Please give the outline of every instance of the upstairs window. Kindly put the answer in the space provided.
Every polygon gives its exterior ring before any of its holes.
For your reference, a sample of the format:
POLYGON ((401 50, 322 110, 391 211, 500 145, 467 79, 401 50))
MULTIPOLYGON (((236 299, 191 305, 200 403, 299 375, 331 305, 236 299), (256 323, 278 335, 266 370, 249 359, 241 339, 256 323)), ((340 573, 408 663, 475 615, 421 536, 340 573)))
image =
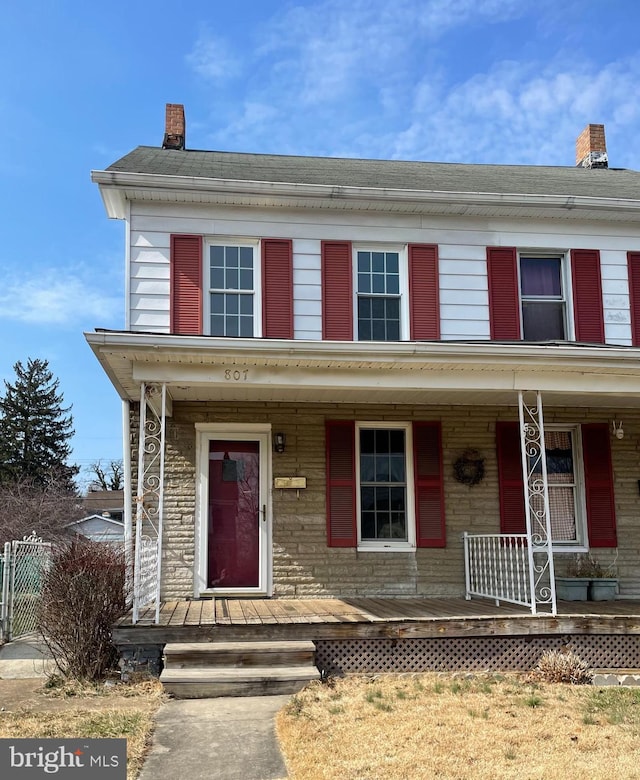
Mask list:
POLYGON ((257 310, 256 290, 258 286, 256 277, 257 273, 255 261, 256 254, 255 247, 250 245, 212 244, 208 247, 208 267, 206 272, 208 277, 209 329, 210 335, 224 337, 252 337, 256 335, 257 310))
POLYGON ((402 292, 400 253, 395 251, 356 250, 357 327, 357 339, 364 341, 400 341, 402 332, 402 312, 401 308, 402 292))
POLYGON ((522 312, 522 327, 523 339, 527 341, 546 341, 565 340, 567 336, 567 318, 565 288, 563 276, 563 264, 561 256, 536 256, 520 255, 520 285, 522 312))

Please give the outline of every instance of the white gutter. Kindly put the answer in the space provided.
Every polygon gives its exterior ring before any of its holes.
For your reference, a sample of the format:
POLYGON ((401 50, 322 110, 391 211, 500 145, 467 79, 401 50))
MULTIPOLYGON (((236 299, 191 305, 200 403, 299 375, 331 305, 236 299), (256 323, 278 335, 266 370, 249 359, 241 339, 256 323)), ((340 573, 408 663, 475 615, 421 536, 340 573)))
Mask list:
POLYGON ((326 360, 328 364, 340 361, 356 361, 374 364, 384 362, 449 362, 453 360, 476 363, 488 360, 508 363, 518 360, 545 363, 597 364, 611 367, 616 364, 628 368, 631 362, 640 371, 640 348, 630 347, 516 343, 509 344, 480 340, 473 342, 358 342, 264 339, 222 339, 204 336, 182 336, 167 334, 136 333, 116 331, 98 331, 83 334, 95 352, 102 348, 147 351, 158 356, 174 352, 177 356, 190 352, 211 358, 234 357, 241 360, 255 358, 314 360, 326 360))
POLYGON ((108 215, 120 219, 126 189, 147 189, 159 192, 163 191, 249 195, 259 195, 265 197, 287 197, 347 201, 352 200, 375 202, 442 204, 454 204, 458 206, 511 206, 553 208, 571 211, 594 209, 605 212, 612 211, 640 212, 640 199, 592 197, 588 196, 509 193, 459 192, 387 188, 376 188, 311 184, 221 179, 121 172, 117 171, 91 171, 91 181, 99 184, 108 215))

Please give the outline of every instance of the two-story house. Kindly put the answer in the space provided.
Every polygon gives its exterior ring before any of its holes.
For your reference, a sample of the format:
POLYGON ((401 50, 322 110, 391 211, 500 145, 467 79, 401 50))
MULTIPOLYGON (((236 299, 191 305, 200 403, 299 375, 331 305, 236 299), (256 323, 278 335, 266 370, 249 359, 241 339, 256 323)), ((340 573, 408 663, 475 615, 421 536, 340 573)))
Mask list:
POLYGON ((616 563, 620 597, 640 596, 639 550, 640 345, 640 173, 608 167, 602 125, 590 125, 578 140, 576 166, 558 167, 486 165, 306 157, 188 150, 183 107, 171 104, 162 147, 140 146, 102 171, 93 171, 109 217, 125 221, 126 321, 123 331, 98 330, 85 336, 126 406, 126 462, 136 544, 136 603, 206 597, 454 597, 483 592, 479 572, 493 582, 484 595, 496 596, 494 565, 524 565, 525 593, 510 600, 554 607, 553 576, 577 553, 594 552, 603 564, 616 563), (499 534, 497 558, 483 562, 481 549, 499 534))

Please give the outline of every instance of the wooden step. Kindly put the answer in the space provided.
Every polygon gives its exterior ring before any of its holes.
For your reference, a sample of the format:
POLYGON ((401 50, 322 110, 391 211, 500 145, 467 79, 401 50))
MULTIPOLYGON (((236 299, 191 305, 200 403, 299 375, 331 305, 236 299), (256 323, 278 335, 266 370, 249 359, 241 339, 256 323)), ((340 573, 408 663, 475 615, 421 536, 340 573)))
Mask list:
POLYGON ((249 641, 245 642, 216 642, 170 643, 164 647, 165 668, 175 669, 213 667, 298 666, 313 665, 315 653, 315 645, 309 641, 249 641))
POLYGON ((290 694, 296 693, 311 681, 320 677, 318 670, 311 665, 282 667, 274 666, 206 668, 164 669, 159 679, 168 693, 178 698, 211 698, 227 696, 244 696, 290 694))

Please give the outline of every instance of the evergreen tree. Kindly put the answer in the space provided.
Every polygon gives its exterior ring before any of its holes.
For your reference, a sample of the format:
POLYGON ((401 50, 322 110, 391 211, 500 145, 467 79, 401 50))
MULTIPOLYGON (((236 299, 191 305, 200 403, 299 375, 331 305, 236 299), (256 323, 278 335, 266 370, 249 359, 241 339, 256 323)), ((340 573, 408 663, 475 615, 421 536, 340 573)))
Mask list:
POLYGON ((12 384, 5 380, 5 394, 0 399, 0 484, 26 480, 35 485, 46 486, 53 480, 70 491, 76 491, 72 481, 79 468, 66 464, 72 448, 68 443, 74 432, 70 407, 63 407, 63 395, 58 392, 59 380, 54 378, 46 360, 28 358, 26 369, 19 360, 14 366, 16 381, 12 384))

